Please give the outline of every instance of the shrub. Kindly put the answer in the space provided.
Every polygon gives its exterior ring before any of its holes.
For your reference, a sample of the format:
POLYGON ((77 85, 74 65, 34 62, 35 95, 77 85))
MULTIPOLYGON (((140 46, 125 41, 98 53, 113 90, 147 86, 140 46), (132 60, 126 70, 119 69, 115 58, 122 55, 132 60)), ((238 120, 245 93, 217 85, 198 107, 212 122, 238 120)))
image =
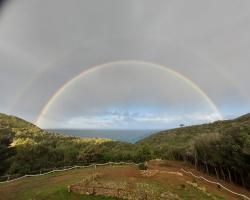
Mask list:
POLYGON ((139 170, 147 170, 148 168, 147 164, 143 163, 140 163, 138 166, 139 170))

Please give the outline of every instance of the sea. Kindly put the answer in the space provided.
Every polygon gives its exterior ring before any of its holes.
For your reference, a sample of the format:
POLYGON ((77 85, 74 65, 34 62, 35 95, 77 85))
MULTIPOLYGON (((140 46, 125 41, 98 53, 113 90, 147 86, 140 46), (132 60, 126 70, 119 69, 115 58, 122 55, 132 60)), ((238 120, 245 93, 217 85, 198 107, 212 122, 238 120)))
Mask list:
POLYGON ((52 132, 59 133, 67 135, 83 137, 87 137, 92 138, 92 137, 99 138, 106 138, 118 141, 122 141, 132 143, 134 143, 154 133, 156 133, 160 131, 161 130, 140 130, 127 130, 121 129, 123 130, 118 130, 110 129, 112 130, 102 129, 104 130, 99 129, 95 130, 91 129, 92 130, 80 129, 49 129, 48 131, 52 132))

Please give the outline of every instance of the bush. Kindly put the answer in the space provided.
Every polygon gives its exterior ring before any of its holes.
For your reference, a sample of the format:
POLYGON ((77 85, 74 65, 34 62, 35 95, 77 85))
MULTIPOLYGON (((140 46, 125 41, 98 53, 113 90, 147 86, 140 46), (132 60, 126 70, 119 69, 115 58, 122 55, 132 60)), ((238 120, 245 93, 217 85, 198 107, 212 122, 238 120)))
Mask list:
POLYGON ((148 168, 147 164, 145 163, 140 163, 138 166, 139 170, 147 170, 148 168))

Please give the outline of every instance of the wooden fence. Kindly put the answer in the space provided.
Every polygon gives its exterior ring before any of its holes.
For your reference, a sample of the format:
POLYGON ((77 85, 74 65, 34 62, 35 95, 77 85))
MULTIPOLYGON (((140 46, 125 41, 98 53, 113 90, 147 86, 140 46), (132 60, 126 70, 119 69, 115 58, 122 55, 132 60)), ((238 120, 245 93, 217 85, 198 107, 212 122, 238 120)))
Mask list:
POLYGON ((79 165, 71 166, 67 166, 58 168, 46 169, 34 172, 35 173, 30 172, 32 173, 24 175, 16 174, 10 175, 0 176, 0 184, 2 183, 6 183, 19 180, 24 178, 31 177, 41 176, 46 175, 57 172, 67 171, 75 169, 88 168, 99 166, 116 165, 139 165, 139 164, 131 162, 109 162, 107 163, 95 164, 87 165, 83 165, 77 166, 79 165))
POLYGON ((194 174, 191 171, 187 171, 183 169, 181 169, 181 171, 187 174, 189 174, 195 178, 203 180, 212 184, 214 184, 221 187, 222 188, 227 191, 231 193, 244 199, 245 200, 250 200, 250 198, 243 194, 238 193, 231 190, 222 185, 221 183, 212 181, 205 178, 201 176, 198 176, 194 174))

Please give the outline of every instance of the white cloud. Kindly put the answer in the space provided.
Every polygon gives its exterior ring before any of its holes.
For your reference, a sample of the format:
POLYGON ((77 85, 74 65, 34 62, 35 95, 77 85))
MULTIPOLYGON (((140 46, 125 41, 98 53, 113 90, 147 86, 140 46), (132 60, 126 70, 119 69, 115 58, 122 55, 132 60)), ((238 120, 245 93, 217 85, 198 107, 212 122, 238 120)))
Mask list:
POLYGON ((212 122, 220 119, 220 115, 219 117, 218 113, 200 114, 202 113, 193 113, 195 114, 187 115, 186 117, 192 120, 202 121, 207 122, 212 122))
POLYGON ((83 128, 88 129, 103 128, 107 128, 114 125, 113 120, 115 119, 110 119, 98 117, 77 117, 70 119, 68 123, 67 123, 65 128, 83 128))
POLYGON ((125 128, 161 128, 166 129, 169 127, 174 127, 179 126, 180 123, 186 123, 190 124, 195 123, 199 123, 212 122, 218 120, 219 118, 218 114, 214 113, 208 114, 196 113, 185 115, 172 115, 142 114, 130 112, 121 112, 117 111, 106 115, 98 116, 86 116, 74 117, 72 118, 64 124, 66 126, 63 128, 72 128, 95 129, 101 129, 118 128, 116 129, 125 128))

